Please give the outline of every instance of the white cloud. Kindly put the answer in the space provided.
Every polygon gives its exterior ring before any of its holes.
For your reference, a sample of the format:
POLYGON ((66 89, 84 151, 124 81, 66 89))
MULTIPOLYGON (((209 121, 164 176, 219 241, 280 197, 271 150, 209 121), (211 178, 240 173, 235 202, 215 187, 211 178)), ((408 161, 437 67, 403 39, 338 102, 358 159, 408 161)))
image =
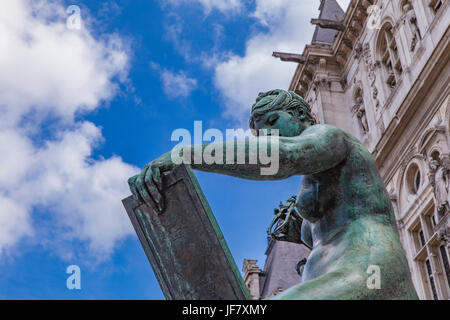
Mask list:
MULTIPOLYGON (((180 17, 177 13, 171 12, 172 23, 166 25, 166 38, 173 42, 178 52, 189 62, 199 63, 205 67, 214 69, 214 82, 216 87, 221 93, 225 100, 225 115, 236 119, 244 125, 251 106, 259 92, 279 88, 287 89, 296 67, 295 63, 286 63, 272 57, 272 51, 281 51, 297 53, 301 53, 305 45, 311 42, 315 26, 310 24, 311 18, 318 17, 320 1, 292 0, 253 0, 257 7, 249 16, 255 19, 256 23, 267 28, 264 32, 253 34, 246 44, 246 50, 244 56, 221 51, 215 46, 208 52, 195 52, 183 37, 184 26, 180 17)), ((229 8, 239 7, 244 8, 245 1, 179 0, 169 0, 169 4, 192 3, 202 3, 206 9, 210 9, 219 3, 229 8)), ((352 0, 337 0, 345 11, 352 0)), ((220 39, 220 25, 214 38, 220 39)), ((244 10, 239 10, 240 15, 247 12, 244 10)))
POLYGON ((0 110, 0 253, 7 252, 24 237, 36 235, 40 243, 60 244, 60 253, 68 256, 72 255, 70 242, 75 241, 87 242, 90 253, 100 259, 107 257, 112 251, 117 242, 133 232, 120 202, 122 198, 129 194, 127 180, 138 169, 123 162, 119 157, 97 160, 92 159, 93 150, 103 139, 99 128, 89 122, 74 121, 74 116, 80 112, 90 112, 114 96, 118 89, 118 82, 127 81, 128 67, 128 51, 119 35, 109 34, 96 39, 88 29, 67 30, 65 10, 60 1, 47 1, 7 0, 2 2, 0 13, 0 110), (48 214, 52 223, 48 230, 50 235, 37 234, 36 217, 36 207, 48 214), (42 139, 41 127, 50 116, 55 123, 51 138, 42 139))
POLYGON ((168 0, 163 2, 174 5, 178 5, 184 3, 198 3, 203 6, 204 10, 207 14, 213 10, 218 10, 222 12, 231 12, 229 11, 239 12, 243 8, 243 4, 241 0, 168 0))
POLYGON ((184 98, 188 97, 197 87, 197 79, 193 78, 189 78, 183 71, 173 72, 161 67, 158 63, 150 62, 150 67, 159 73, 162 83, 164 92, 169 99, 184 98))
MULTIPOLYGON (((214 83, 225 99, 225 115, 230 116, 244 125, 249 115, 250 108, 259 92, 280 88, 287 89, 295 71, 296 64, 281 61, 272 57, 272 52, 276 51, 298 53, 302 53, 304 46, 311 41, 315 26, 310 24, 311 18, 318 17, 320 1, 266 0, 256 0, 256 10, 250 15, 258 20, 256 22, 264 26, 269 30, 254 35, 247 41, 245 56, 233 55, 215 66, 214 83)), ((350 0, 337 0, 344 10, 349 6, 350 0)))
POLYGON ((315 28, 310 23, 310 19, 318 15, 318 1, 265 0, 256 0, 256 8, 252 15, 260 23, 266 26, 269 30, 253 35, 247 42, 244 56, 235 55, 216 66, 214 80, 216 86, 225 98, 226 106, 225 114, 243 122, 248 118, 250 108, 259 92, 280 88, 287 89, 296 67, 293 63, 282 62, 272 57, 272 52, 277 51, 301 53, 305 45, 310 42, 315 28))
POLYGON ((0 250, 15 243, 19 239, 24 236, 29 236, 33 234, 30 218, 27 208, 19 203, 4 195, 0 194, 0 250))
POLYGON ((192 78, 187 77, 184 72, 180 71, 178 73, 174 73, 167 70, 163 70, 161 74, 161 78, 163 82, 163 86, 165 94, 169 97, 186 97, 190 95, 193 90, 197 87, 197 80, 192 78))
MULTIPOLYGON (((29 215, 37 205, 50 213, 54 222, 52 234, 60 239, 87 241, 92 253, 103 255, 111 253, 116 242, 132 232, 128 220, 120 202, 129 192, 126 181, 128 177, 136 173, 136 168, 126 164, 118 157, 96 161, 91 158, 93 149, 102 139, 100 130, 90 122, 77 123, 76 128, 62 132, 58 139, 47 142, 44 147, 37 147, 19 132, 9 132, 0 131, 0 144, 6 152, 0 163, 2 174, 0 188, 10 196, 2 198, 10 205, 0 207, 0 220, 9 218, 9 224, 0 224, 0 228, 17 227, 20 232, 6 233, 9 237, 0 238, 0 248, 13 244, 23 235, 32 234, 29 215), (18 210, 10 211, 13 206, 20 206, 18 210)), ((68 245, 67 251, 71 251, 68 245)))
MULTIPOLYGON (((231 55, 227 52, 220 51, 219 47, 225 36, 224 31, 225 30, 224 26, 218 23, 214 23, 210 29, 210 34, 212 37, 214 44, 212 48, 211 47, 204 51, 198 52, 198 50, 193 49, 192 44, 184 38, 186 25, 180 15, 174 12, 170 12, 168 15, 169 19, 164 25, 165 32, 163 37, 167 40, 173 43, 175 49, 187 62, 192 63, 199 64, 206 69, 213 69, 217 63, 224 60, 231 55)), ((161 70, 162 68, 154 63, 151 64, 152 68, 161 70)))
POLYGON ((101 40, 94 39, 87 29, 71 30, 66 28, 64 11, 54 3, 49 2, 49 7, 44 6, 45 0, 36 2, 7 0, 3 2, 0 14, 0 67, 2 71, 0 79, 0 110, 4 112, 3 119, 17 121, 20 117, 33 110, 40 112, 50 112, 67 119, 71 119, 75 112, 93 110, 98 106, 98 102, 113 96, 116 86, 109 80, 115 76, 124 76, 127 69, 127 54, 118 36, 110 35, 101 40), (54 8, 53 14, 57 14, 58 22, 48 23, 49 8, 54 8))

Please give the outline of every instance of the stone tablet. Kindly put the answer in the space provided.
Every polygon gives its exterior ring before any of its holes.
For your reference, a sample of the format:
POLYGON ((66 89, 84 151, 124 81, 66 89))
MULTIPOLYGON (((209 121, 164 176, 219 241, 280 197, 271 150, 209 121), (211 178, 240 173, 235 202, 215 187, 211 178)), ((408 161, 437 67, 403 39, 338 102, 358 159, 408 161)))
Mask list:
POLYGON ((226 243, 222 233, 190 166, 181 165, 176 167, 171 171, 163 174, 164 195, 166 200, 166 207, 163 213, 159 213, 156 207, 151 207, 136 201, 132 196, 123 200, 124 205, 165 296, 169 300, 239 300, 252 299, 226 243))

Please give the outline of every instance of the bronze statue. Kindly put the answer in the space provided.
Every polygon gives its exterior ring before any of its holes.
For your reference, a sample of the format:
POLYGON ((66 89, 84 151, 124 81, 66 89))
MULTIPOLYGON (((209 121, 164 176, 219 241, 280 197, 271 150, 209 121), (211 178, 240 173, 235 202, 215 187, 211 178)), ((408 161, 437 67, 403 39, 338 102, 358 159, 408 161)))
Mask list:
MULTIPOLYGON (((301 283, 277 295, 273 299, 418 299, 412 283, 405 254, 398 236, 393 209, 386 189, 380 177, 373 157, 357 139, 340 129, 329 125, 317 124, 306 101, 295 93, 282 90, 275 90, 260 94, 252 108, 250 127, 260 133, 263 128, 269 135, 274 129, 279 131, 279 171, 272 175, 262 175, 260 170, 261 164, 226 164, 226 160, 220 164, 192 163, 192 169, 224 174, 247 179, 260 180, 280 180, 296 175, 303 175, 302 183, 295 206, 303 219, 298 237, 312 249, 303 271, 301 283), (372 281, 375 276, 379 277, 377 286, 372 281), (373 274, 374 270, 379 270, 379 274, 373 274)), ((148 164, 140 175, 130 178, 129 185, 135 197, 143 201, 156 203, 160 210, 164 211, 164 195, 161 173, 174 167, 170 152, 148 164)), ((239 144, 246 153, 246 158, 250 157, 248 139, 237 142, 238 147, 231 150, 239 150, 239 144)), ((194 146, 183 147, 183 154, 194 154, 194 146)), ((225 149, 231 142, 217 142, 216 147, 225 149)), ((257 142, 268 137, 256 136, 257 142)))

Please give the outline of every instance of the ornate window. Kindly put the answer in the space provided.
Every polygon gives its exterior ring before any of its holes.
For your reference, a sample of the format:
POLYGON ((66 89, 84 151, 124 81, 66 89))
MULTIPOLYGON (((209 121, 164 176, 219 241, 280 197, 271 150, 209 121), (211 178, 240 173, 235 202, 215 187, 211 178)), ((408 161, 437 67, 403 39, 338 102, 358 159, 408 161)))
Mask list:
POLYGON ((413 250, 412 255, 415 266, 414 271, 418 273, 417 277, 421 284, 417 289, 421 288, 423 297, 430 300, 448 299, 450 291, 449 282, 450 284, 450 270, 448 253, 448 249, 439 240, 432 221, 434 206, 430 206, 428 210, 421 214, 409 231, 411 238, 413 250))
POLYGON ((447 282, 447 284, 450 288, 450 270, 448 254, 446 247, 443 245, 441 245, 439 249, 440 249, 441 259, 442 259, 443 267, 447 282))
POLYGON ((420 245, 421 248, 425 246, 426 243, 424 234, 423 230, 421 230, 418 232, 420 245))
POLYGON ((378 44, 379 52, 382 64, 384 68, 386 76, 386 82, 390 88, 394 88, 397 84, 403 71, 403 68, 399 57, 398 48, 395 38, 393 34, 393 28, 390 23, 386 23, 383 27, 379 35, 378 44))
POLYGON ((410 230, 413 242, 414 252, 416 254, 420 253, 424 248, 426 244, 427 238, 426 240, 424 232, 422 226, 422 225, 419 220, 413 229, 410 230))
POLYGON ((433 300, 438 300, 438 297, 436 287, 432 270, 430 261, 428 258, 425 262, 425 266, 428 279, 428 285, 430 290, 432 294, 433 300))

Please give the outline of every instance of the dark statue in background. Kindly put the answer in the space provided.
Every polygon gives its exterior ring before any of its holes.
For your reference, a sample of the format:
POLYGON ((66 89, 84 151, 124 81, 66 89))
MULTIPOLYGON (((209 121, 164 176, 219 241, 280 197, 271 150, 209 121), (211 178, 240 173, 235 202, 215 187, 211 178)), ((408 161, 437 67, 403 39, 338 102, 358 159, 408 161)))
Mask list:
MULTIPOLYGON (((306 101, 295 93, 282 90, 275 90, 260 94, 252 108, 250 127, 256 130, 279 130, 279 171, 272 175, 261 175, 260 164, 247 164, 233 165, 212 163, 191 164, 193 169, 255 180, 278 180, 303 175, 302 184, 296 200, 288 205, 295 205, 301 217, 295 217, 302 225, 290 229, 298 233, 289 232, 289 237, 296 237, 313 249, 302 271, 302 283, 277 295, 273 299, 418 299, 412 283, 406 258, 397 232, 393 209, 386 189, 380 177, 373 157, 357 139, 342 130, 330 125, 317 124, 306 101), (372 270, 379 269, 379 285, 374 287, 370 283, 373 277, 372 270)), ((148 164, 140 175, 130 178, 129 185, 136 199, 156 205, 162 213, 165 207, 164 188, 161 177, 163 172, 170 170, 174 167, 170 152, 148 164)), ((246 158, 250 157, 247 139, 237 143, 246 149, 246 158)), ((183 154, 194 154, 194 146, 183 147, 183 154)), ((232 142, 218 142, 215 147, 226 149, 228 143, 232 142)), ((257 136, 258 141, 264 137, 257 136)))

